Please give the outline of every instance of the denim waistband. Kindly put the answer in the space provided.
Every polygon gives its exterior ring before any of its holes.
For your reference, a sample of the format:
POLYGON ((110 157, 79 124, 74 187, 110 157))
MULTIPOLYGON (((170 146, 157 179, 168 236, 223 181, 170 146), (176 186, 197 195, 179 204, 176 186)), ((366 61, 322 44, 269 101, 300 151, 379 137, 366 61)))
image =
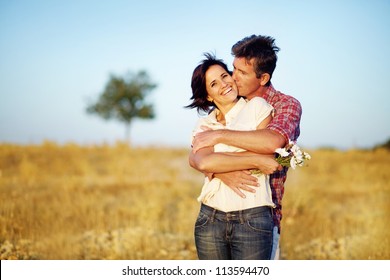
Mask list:
POLYGON ((272 215, 272 208, 269 206, 263 206, 252 208, 242 210, 226 212, 218 210, 202 203, 200 211, 207 215, 211 217, 212 220, 216 219, 224 221, 234 221, 236 220, 242 222, 242 221, 247 219, 256 215, 263 214, 261 215, 268 214, 268 213, 272 215))

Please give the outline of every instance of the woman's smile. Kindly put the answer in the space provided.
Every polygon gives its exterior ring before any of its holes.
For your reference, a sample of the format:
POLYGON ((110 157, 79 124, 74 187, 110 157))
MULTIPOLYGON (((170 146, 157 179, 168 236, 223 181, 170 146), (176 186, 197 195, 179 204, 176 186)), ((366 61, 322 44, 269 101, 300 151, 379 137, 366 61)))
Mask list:
POLYGON ((232 92, 232 87, 229 86, 226 90, 223 91, 221 95, 224 96, 225 96, 230 93, 232 92))

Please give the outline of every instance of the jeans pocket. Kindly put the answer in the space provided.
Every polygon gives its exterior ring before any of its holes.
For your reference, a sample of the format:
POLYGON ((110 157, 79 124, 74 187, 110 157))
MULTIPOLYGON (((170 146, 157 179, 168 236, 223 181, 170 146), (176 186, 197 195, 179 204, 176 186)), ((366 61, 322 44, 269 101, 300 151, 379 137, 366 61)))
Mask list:
POLYGON ((260 216, 252 217, 247 220, 247 226, 252 230, 258 232, 269 232, 271 235, 274 227, 272 217, 271 215, 269 216, 260 216))
POLYGON ((207 224, 209 220, 209 216, 203 213, 204 212, 199 212, 197 219, 195 223, 195 228, 203 227, 203 226, 207 225, 207 224))

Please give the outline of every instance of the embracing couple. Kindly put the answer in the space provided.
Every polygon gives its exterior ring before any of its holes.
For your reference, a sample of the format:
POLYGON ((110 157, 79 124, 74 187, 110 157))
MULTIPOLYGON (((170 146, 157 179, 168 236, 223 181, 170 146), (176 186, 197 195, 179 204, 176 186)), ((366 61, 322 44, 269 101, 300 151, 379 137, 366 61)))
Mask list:
POLYGON ((252 35, 241 40, 232 46, 233 62, 233 72, 230 72, 226 64, 211 54, 205 54, 205 58, 194 70, 191 83, 192 91, 191 104, 186 108, 196 108, 199 113, 207 113, 205 117, 200 118, 193 132, 192 150, 189 157, 190 166, 205 174, 205 181, 200 195, 198 199, 201 203, 200 211, 195 224, 195 242, 199 259, 212 259, 216 260, 233 259, 237 260, 252 259, 279 259, 280 224, 282 216, 282 200, 288 168, 280 165, 275 159, 275 149, 284 147, 291 141, 296 141, 300 133, 299 127, 302 109, 299 101, 274 89, 271 83, 272 74, 276 66, 278 49, 272 37, 252 35))

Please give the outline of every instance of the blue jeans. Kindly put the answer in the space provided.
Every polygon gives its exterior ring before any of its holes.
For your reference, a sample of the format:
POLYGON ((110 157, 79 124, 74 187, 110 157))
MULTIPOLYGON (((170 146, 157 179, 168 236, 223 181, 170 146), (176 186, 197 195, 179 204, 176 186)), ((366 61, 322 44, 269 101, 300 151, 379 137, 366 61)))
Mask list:
POLYGON ((271 257, 271 260, 279 260, 280 258, 280 244, 279 246, 280 234, 278 232, 278 228, 276 225, 273 230, 273 245, 271 257))
POLYGON ((274 225, 272 217, 272 209, 267 206, 258 207, 239 211, 227 212, 220 211, 206 205, 202 204, 198 217, 195 224, 195 241, 199 260, 269 260, 271 256, 273 241, 273 229, 274 225))

